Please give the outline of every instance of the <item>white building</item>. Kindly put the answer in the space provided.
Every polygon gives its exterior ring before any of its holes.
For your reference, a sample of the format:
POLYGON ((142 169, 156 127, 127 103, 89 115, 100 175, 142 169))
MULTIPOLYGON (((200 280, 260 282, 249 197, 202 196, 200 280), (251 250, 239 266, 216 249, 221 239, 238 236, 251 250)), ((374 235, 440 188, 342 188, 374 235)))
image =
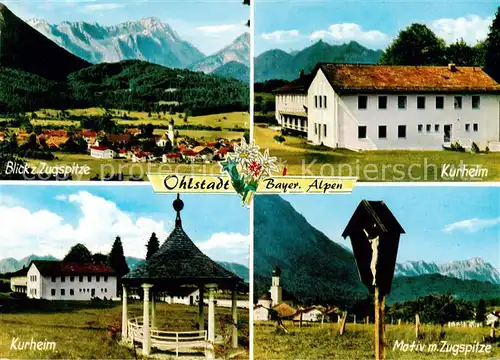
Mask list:
POLYGON ((89 300, 93 298, 108 299, 115 297, 117 289, 117 279, 115 271, 111 267, 100 264, 82 264, 58 261, 45 261, 37 260, 30 263, 27 274, 27 294, 28 298, 54 300, 89 300))
POLYGON ((97 146, 92 146, 90 149, 90 156, 95 158, 104 159, 113 159, 115 154, 113 150, 109 149, 109 148, 97 146))
POLYGON ((276 118, 282 127, 302 134, 315 145, 321 144, 333 148, 345 148, 355 150, 395 149, 416 150, 437 150, 457 142, 467 148, 474 142, 482 149, 497 150, 500 144, 500 85, 478 67, 436 66, 409 66, 355 65, 319 63, 310 76, 304 76, 276 90, 276 118))
POLYGON ((27 275, 28 269, 27 267, 23 267, 23 269, 21 269, 12 274, 10 280, 10 284, 11 290, 12 292, 23 293, 27 293, 27 275))
POLYGON ((302 318, 302 321, 307 322, 318 322, 320 321, 324 318, 324 314, 319 309, 314 306, 303 309, 299 309, 295 315, 293 316, 293 320, 296 321, 300 321, 302 318))
POLYGON ((199 298, 199 289, 196 287, 180 287, 179 289, 173 290, 161 295, 160 298, 161 301, 164 301, 170 304, 176 304, 193 305, 198 304, 199 298))

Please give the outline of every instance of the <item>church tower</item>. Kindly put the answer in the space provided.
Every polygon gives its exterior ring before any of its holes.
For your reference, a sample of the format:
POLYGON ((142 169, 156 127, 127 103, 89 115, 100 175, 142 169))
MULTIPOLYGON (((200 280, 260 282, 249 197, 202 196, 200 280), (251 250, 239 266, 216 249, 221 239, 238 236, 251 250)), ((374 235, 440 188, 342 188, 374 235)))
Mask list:
POLYGON ((174 136, 174 120, 172 119, 169 124, 168 126, 168 130, 167 134, 168 140, 172 143, 172 147, 175 147, 174 136))
POLYGON ((280 280, 281 272, 280 267, 276 266, 272 273, 272 285, 270 290, 272 302, 272 304, 270 305, 274 306, 281 303, 282 301, 282 289, 280 285, 280 280))

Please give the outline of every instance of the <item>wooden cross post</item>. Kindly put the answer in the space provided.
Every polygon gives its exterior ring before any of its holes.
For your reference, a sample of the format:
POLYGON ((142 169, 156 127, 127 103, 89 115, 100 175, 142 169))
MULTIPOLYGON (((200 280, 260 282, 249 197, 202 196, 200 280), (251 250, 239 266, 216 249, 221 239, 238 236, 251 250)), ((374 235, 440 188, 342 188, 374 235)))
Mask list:
POLYGON ((385 300, 385 296, 380 296, 378 285, 375 289, 374 301, 375 303, 375 360, 385 360, 384 337, 384 330, 385 300))

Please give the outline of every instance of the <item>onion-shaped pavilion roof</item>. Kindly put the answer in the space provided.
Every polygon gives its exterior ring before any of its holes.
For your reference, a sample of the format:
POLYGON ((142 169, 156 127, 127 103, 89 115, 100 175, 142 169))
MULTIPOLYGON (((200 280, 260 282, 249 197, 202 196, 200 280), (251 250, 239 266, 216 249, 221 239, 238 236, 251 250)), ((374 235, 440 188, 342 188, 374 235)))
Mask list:
POLYGON ((165 289, 186 284, 216 284, 222 288, 233 288, 239 284, 243 284, 243 280, 214 261, 206 255, 196 246, 183 229, 180 213, 184 205, 178 196, 173 205, 177 213, 175 227, 164 243, 160 247, 158 251, 152 255, 150 259, 139 265, 121 279, 127 285, 139 285, 143 283, 147 283, 154 284, 156 288, 160 287, 165 289))

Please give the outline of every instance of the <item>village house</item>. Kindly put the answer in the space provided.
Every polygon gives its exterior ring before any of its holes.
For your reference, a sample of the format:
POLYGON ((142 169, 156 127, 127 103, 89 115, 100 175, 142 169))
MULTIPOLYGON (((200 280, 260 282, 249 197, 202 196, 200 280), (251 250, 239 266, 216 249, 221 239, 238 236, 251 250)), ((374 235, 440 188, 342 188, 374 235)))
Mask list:
POLYGON ((163 154, 162 157, 162 162, 165 163, 177 163, 181 161, 181 157, 182 158, 180 153, 170 153, 166 154, 163 154))
POLYGON ((304 136, 313 144, 356 150, 396 149, 407 150, 433 150, 446 148, 457 142, 469 149, 474 141, 482 150, 489 146, 490 151, 500 151, 500 85, 478 67, 444 66, 398 66, 319 63, 310 75, 303 74, 296 80, 276 90, 276 119, 283 128, 304 136))
POLYGON ((27 292, 27 279, 28 267, 23 267, 23 268, 11 274, 10 283, 11 291, 13 292, 26 294, 27 292))
POLYGON ((315 306, 311 306, 311 307, 304 308, 297 310, 292 319, 294 321, 314 322, 318 322, 325 318, 324 317, 324 313, 319 309, 315 306))
POLYGON ((198 304, 199 296, 199 289, 196 287, 184 286, 186 287, 180 287, 174 290, 171 290, 163 294, 160 298, 161 301, 164 301, 170 304, 175 304, 194 305, 198 304))
POLYGON ((101 264, 83 264, 59 261, 47 261, 38 260, 30 262, 26 276, 27 276, 27 294, 28 298, 54 300, 89 300, 93 298, 109 299, 115 297, 117 286, 117 279, 115 271, 109 266, 101 264))
POLYGON ((94 146, 90 148, 90 156, 95 158, 104 159, 113 159, 115 155, 114 151, 113 150, 106 147, 94 146))
POLYGON ((193 151, 196 153, 201 157, 202 161, 206 163, 210 163, 213 159, 214 151, 210 148, 206 146, 200 145, 195 147, 194 146, 193 151))

